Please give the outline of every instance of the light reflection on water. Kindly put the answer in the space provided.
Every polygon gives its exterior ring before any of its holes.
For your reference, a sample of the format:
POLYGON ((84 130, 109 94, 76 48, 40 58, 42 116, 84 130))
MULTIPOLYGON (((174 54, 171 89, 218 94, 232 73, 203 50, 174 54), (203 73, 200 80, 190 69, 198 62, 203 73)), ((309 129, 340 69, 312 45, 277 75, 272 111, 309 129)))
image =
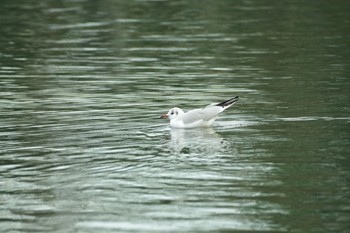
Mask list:
POLYGON ((25 1, 21 3, 7 2, 0 10, 0 25, 3 30, 0 55, 0 203, 0 229, 6 232, 221 232, 238 230, 267 231, 339 232, 346 229, 349 218, 346 214, 349 204, 348 134, 349 130, 349 113, 346 69, 349 52, 345 35, 349 29, 343 19, 347 8, 321 2, 316 6, 312 3, 295 3, 291 6, 260 2, 225 2, 213 5, 209 0, 200 3, 157 1, 100 2, 86 1, 38 2, 25 1), (212 128, 184 130, 169 128, 168 123, 158 118, 174 106, 189 109, 205 106, 236 95, 240 95, 240 102, 219 117, 212 128), (333 17, 320 20, 324 9, 333 17), (276 22, 283 11, 287 19, 276 22))

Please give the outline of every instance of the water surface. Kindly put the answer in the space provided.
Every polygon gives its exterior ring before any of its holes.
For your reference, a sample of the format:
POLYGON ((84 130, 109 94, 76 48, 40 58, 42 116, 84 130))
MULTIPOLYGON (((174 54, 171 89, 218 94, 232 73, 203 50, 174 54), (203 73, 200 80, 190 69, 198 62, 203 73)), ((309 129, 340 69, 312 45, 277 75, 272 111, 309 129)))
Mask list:
POLYGON ((297 2, 245 1, 64 1, 4 1, 0 10, 0 145, 0 229, 5 232, 232 232, 236 231, 265 232, 347 232, 350 226, 349 149, 350 116, 349 95, 349 3, 322 1, 297 2), (240 102, 219 117, 213 127, 206 129, 170 129, 167 122, 158 118, 175 105, 186 110, 220 101, 240 95, 240 102))

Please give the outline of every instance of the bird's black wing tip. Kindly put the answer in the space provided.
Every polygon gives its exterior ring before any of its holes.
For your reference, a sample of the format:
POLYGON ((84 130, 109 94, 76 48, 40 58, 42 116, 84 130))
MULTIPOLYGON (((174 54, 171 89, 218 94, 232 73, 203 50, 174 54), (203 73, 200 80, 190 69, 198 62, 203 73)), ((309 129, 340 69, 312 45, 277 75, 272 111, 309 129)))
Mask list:
POLYGON ((224 107, 229 106, 233 104, 239 100, 239 96, 237 96, 235 97, 230 99, 222 102, 216 105, 217 106, 219 106, 224 107))

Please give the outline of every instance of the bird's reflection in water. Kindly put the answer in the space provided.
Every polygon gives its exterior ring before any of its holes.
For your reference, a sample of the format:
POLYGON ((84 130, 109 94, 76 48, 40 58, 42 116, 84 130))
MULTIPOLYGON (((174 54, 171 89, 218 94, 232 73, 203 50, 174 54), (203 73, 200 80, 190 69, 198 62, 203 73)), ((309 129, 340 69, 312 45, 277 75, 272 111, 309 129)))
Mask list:
POLYGON ((183 129, 178 129, 174 128, 170 130, 170 134, 171 138, 169 142, 169 146, 171 150, 175 153, 179 154, 208 153, 213 153, 218 152, 225 148, 227 142, 212 128, 205 128, 183 129))

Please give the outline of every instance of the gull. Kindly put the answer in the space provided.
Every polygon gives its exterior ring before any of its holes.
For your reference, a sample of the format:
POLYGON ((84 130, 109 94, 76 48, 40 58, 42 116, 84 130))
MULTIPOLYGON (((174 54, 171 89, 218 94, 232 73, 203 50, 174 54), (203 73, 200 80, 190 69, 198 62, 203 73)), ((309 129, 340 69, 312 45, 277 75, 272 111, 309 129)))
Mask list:
POLYGON ((220 113, 230 107, 238 101, 239 97, 237 96, 228 100, 218 103, 211 104, 204 108, 196 109, 191 110, 187 112, 185 112, 181 109, 177 107, 170 109, 168 113, 161 116, 161 118, 169 119, 171 128, 187 128, 206 127, 210 126, 214 122, 218 115, 220 113))

